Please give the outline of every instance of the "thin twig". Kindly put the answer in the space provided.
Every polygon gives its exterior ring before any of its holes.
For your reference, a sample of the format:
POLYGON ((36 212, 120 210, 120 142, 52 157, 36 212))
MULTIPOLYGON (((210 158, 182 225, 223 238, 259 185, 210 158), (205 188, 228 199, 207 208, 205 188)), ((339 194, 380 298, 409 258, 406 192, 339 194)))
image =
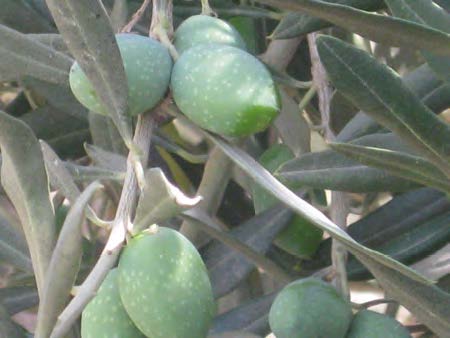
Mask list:
MULTIPOLYGON (((312 33, 308 35, 308 41, 312 66, 313 81, 317 91, 319 102, 319 107, 324 134, 325 139, 330 142, 335 140, 335 136, 330 126, 330 104, 332 95, 332 91, 327 80, 326 72, 320 60, 316 43, 316 33, 312 33)), ((347 252, 339 241, 333 239, 332 243, 332 259, 335 279, 334 280, 337 290, 348 300, 350 296, 346 270, 347 252)), ((346 229, 346 220, 348 213, 348 203, 346 195, 341 192, 332 192, 330 210, 330 217, 332 221, 344 230, 346 229)))
POLYGON ((359 310, 364 309, 382 304, 398 304, 398 302, 392 299, 391 299, 381 298, 383 299, 378 299, 362 303, 351 303, 352 307, 359 310))
POLYGON ((136 25, 141 18, 145 12, 146 9, 150 3, 150 0, 144 0, 140 8, 133 14, 132 18, 129 23, 122 28, 121 32, 126 33, 130 33, 135 25, 136 25))
MULTIPOLYGON (((103 281, 109 271, 114 265, 118 257, 124 241, 127 228, 132 214, 136 205, 138 187, 133 164, 134 156, 130 151, 127 163, 127 170, 121 197, 117 209, 111 232, 106 245, 99 259, 94 267, 81 286, 77 288, 77 293, 61 314, 50 338, 59 338, 65 335, 81 313, 84 308, 95 295, 96 291, 103 281)), ((151 111, 149 114, 139 116, 134 138, 134 143, 140 149, 142 156, 142 164, 146 167, 150 146, 151 137, 154 121, 151 111)))

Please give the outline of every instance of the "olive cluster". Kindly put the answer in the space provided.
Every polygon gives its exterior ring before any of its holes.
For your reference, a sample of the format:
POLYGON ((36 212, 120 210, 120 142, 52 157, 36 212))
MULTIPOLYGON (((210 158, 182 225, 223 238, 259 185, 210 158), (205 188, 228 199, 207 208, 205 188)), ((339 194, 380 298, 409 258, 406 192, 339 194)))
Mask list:
MULTIPOLYGON (((131 34, 118 34, 116 38, 121 55, 128 83, 128 113, 134 116, 145 112, 155 107, 163 98, 170 86, 176 104, 185 115, 200 127, 222 135, 236 137, 249 135, 266 129, 280 110, 280 100, 276 86, 268 70, 257 58, 247 52, 244 41, 238 32, 225 21, 205 15, 197 15, 189 18, 182 23, 175 32, 174 45, 180 56, 174 65, 167 48, 152 38, 131 34)), ((107 115, 107 109, 101 102, 91 84, 76 62, 70 71, 70 87, 79 101, 93 112, 107 115)))

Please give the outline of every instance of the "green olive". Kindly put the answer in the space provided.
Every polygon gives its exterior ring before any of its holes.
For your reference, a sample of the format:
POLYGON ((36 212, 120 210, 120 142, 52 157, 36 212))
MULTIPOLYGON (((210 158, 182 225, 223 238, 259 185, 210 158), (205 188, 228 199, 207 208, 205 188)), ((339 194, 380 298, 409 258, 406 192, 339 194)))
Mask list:
POLYGON ((378 337, 387 338, 411 338, 411 336, 406 328, 393 318, 370 310, 360 310, 354 317, 347 335, 346 338, 380 338, 378 337))
MULTIPOLYGON (((157 41, 151 38, 133 34, 117 34, 116 38, 123 62, 127 79, 128 87, 128 114, 134 116, 145 112, 153 108, 164 97, 169 85, 172 66, 173 62, 167 49, 157 41)), ((70 86, 74 95, 82 104, 93 112, 105 115, 108 115, 108 111, 97 95, 92 85, 76 61, 71 68, 69 78, 70 86)))
POLYGON ((269 314, 269 321, 271 329, 277 338, 344 338, 351 322, 352 316, 352 310, 349 302, 343 299, 332 286, 316 278, 306 278, 292 283, 287 286, 278 294, 271 307, 269 314))
POLYGON ((120 297, 117 282, 117 269, 113 269, 108 274, 99 289, 96 295, 85 308, 82 313, 81 324, 81 334, 82 338, 144 338, 146 337, 136 328, 123 307, 120 297))
POLYGON ((148 338, 205 338, 215 311, 215 306, 210 282, 205 265, 195 247, 182 235, 178 232, 169 228, 157 227, 156 230, 145 231, 130 240, 123 252, 119 261, 119 289, 123 305, 134 323, 148 338))
POLYGON ((204 129, 226 136, 246 136, 266 129, 278 114, 280 110, 280 101, 277 89, 270 73, 258 59, 243 50, 231 46, 215 44, 204 44, 191 48, 183 53, 175 64, 172 74, 171 84, 174 100, 181 111, 190 119, 204 129))
POLYGON ((246 50, 245 42, 236 29, 226 21, 206 15, 194 15, 182 22, 175 32, 174 37, 174 44, 177 51, 181 54, 192 47, 198 45, 208 43, 215 43, 233 46, 241 49, 246 50))

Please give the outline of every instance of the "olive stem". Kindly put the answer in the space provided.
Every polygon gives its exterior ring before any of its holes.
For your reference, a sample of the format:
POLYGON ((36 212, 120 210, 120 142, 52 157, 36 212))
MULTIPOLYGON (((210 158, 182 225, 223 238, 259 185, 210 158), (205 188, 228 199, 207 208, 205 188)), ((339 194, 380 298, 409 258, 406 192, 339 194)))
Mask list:
MULTIPOLYGON (((65 335, 81 313, 84 308, 95 295, 96 291, 103 281, 109 271, 114 265, 118 257, 124 242, 131 216, 136 206, 138 187, 133 161, 134 155, 130 150, 127 163, 127 169, 122 192, 109 238, 101 255, 94 267, 81 286, 77 287, 77 294, 66 307, 60 315, 50 338, 59 338, 65 335)), ((153 112, 139 116, 134 138, 134 144, 141 149, 142 157, 142 166, 146 166, 150 148, 151 136, 154 124, 153 112)))
POLYGON ((172 0, 153 0, 152 16, 152 20, 150 26, 149 36, 159 40, 168 50, 175 62, 177 60, 179 55, 171 41, 173 34, 173 23, 172 19, 173 13, 173 4, 172 0))
MULTIPOLYGON (((316 39, 316 33, 312 33, 307 36, 312 66, 312 73, 314 86, 316 87, 319 101, 319 109, 321 117, 321 122, 324 128, 324 136, 326 141, 331 142, 335 140, 335 136, 330 127, 330 105, 332 94, 332 90, 328 82, 325 68, 321 62, 317 48, 316 39)), ((339 241, 332 239, 332 263, 334 270, 334 285, 344 298, 350 299, 350 294, 346 270, 347 252, 342 244, 339 241)), ((337 192, 333 191, 331 195, 330 212, 330 217, 332 221, 345 231, 346 229, 347 217, 349 209, 347 196, 342 192, 337 192)))
POLYGON ((217 13, 213 10, 209 4, 209 1, 207 0, 201 0, 201 5, 202 9, 201 14, 204 15, 213 16, 217 17, 217 13))
POLYGON ((140 8, 133 14, 132 18, 129 23, 124 26, 121 31, 121 32, 126 33, 130 33, 133 28, 141 18, 145 12, 146 9, 150 3, 150 0, 144 0, 140 8))

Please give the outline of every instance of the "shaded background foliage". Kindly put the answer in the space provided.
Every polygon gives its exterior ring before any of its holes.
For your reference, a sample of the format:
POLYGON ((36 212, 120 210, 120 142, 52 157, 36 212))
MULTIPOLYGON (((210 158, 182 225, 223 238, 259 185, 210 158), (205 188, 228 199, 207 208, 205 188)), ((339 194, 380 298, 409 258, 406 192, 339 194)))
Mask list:
MULTIPOLYGON (((217 0, 209 2, 221 18, 228 20, 240 31, 251 51, 269 66, 281 89, 283 112, 268 131, 246 138, 237 147, 219 139, 209 138, 192 128, 182 119, 164 119, 153 133, 148 166, 163 170, 154 174, 160 184, 149 196, 151 220, 176 228, 187 222, 196 223, 196 243, 209 270, 219 310, 211 331, 212 336, 232 331, 235 338, 245 332, 263 336, 269 333, 267 314, 276 291, 291 280, 312 275, 331 277, 331 238, 327 234, 315 254, 307 258, 286 251, 273 243, 278 233, 287 227, 295 212, 301 213, 310 224, 320 226, 344 243, 351 254, 346 265, 348 279, 371 285, 374 277, 389 298, 393 298, 412 313, 412 323, 420 323, 419 334, 428 338, 430 330, 443 337, 450 331, 450 282, 449 241, 450 237, 449 170, 450 44, 450 7, 448 1, 340 0, 315 1, 265 0, 258 2, 217 0), (332 192, 343 192, 348 234, 359 243, 414 268, 422 277, 354 243, 320 218, 315 219, 314 210, 300 203, 274 183, 250 158, 257 159, 270 146, 280 142, 288 146, 296 156, 279 166, 274 175, 310 204, 333 218, 332 192), (211 182, 218 197, 207 210, 181 212, 191 206, 174 207, 175 192, 171 183, 192 197, 207 176, 205 169, 214 154, 217 166, 227 165, 230 170, 219 182, 211 182), (318 38, 318 52, 330 80, 329 116, 324 116, 318 94, 311 90, 309 81, 317 81, 311 71, 311 33, 318 32, 341 39, 318 38), (254 180, 276 194, 281 203, 255 215, 251 193, 254 180), (396 77, 380 64, 391 66, 401 77, 396 77), (439 303, 435 310, 424 300, 429 298, 439 303), (437 287, 427 284, 423 277, 437 282, 437 287), (155 200, 167 202, 164 209, 155 200)), ((100 256, 109 234, 107 229, 97 226, 92 213, 85 222, 81 210, 77 221, 65 222, 68 210, 80 205, 80 195, 90 183, 100 179, 105 189, 93 193, 90 204, 96 215, 107 221, 114 218, 126 170, 127 149, 112 119, 90 113, 73 96, 68 85, 68 71, 76 56, 69 51, 75 42, 60 35, 45 0, 3 0, 0 16, 0 139, 2 174, 0 193, 0 259, 1 263, 0 332, 7 337, 21 337, 33 331, 40 297, 47 300, 42 285, 56 239, 65 227, 79 228, 79 269, 56 272, 73 276, 76 285, 83 283, 100 256)), ((141 1, 103 1, 115 30, 124 25, 141 5, 141 1)), ((176 0, 174 4, 174 26, 202 10, 199 2, 176 0)), ((141 34, 147 34, 151 16, 149 8, 134 29, 141 34)), ((64 300, 53 316, 58 315, 71 299, 67 288, 50 296, 64 300)), ((75 322, 69 335, 76 338, 79 331, 75 322)), ((93 29, 89 38, 94 39, 104 33, 93 29)), ((389 305, 388 312, 394 316, 399 308, 389 305)), ((349 283, 355 292, 358 284, 349 283)), ((112 59, 106 67, 115 67, 112 59)), ((115 107, 120 115, 118 98, 115 107)))

